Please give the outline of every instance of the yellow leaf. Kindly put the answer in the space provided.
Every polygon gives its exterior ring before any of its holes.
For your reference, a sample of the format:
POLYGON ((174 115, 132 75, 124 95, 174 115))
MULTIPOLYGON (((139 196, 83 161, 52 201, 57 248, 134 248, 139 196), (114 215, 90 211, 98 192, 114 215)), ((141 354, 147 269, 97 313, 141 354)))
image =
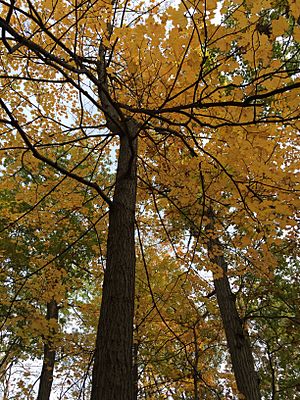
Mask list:
POLYGON ((285 17, 281 17, 277 20, 273 20, 272 23, 272 34, 274 37, 278 37, 283 35, 288 29, 289 28, 289 24, 286 18, 285 17))

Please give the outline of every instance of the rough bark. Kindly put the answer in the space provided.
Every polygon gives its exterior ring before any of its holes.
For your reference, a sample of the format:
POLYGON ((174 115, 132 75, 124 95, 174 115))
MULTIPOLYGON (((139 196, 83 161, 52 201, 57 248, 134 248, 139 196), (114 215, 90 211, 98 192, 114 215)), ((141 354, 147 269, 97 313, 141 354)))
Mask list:
POLYGON ((109 214, 109 222, 107 246, 107 260, 104 278, 102 298, 97 336, 93 371, 91 400, 134 400, 133 365, 132 361, 133 339, 134 295, 135 273, 135 253, 134 230, 136 194, 136 155, 137 147, 136 130, 128 124, 126 131, 120 138, 120 147, 114 195, 109 214))
MULTIPOLYGON (((216 294, 226 336, 234 373, 239 392, 244 395, 246 400, 260 400, 259 379, 255 370, 254 361, 251 349, 251 345, 247 331, 243 328, 243 323, 238 313, 235 302, 233 293, 231 291, 229 282, 226 274, 223 278, 215 279, 214 283, 216 294)), ((219 263, 223 264, 224 260, 219 263)))
MULTIPOLYGON (((231 290, 229 281, 227 275, 228 266, 223 254, 221 254, 222 248, 219 239, 208 237, 208 250, 211 261, 222 269, 223 277, 214 277, 214 284, 219 308, 225 332, 233 369, 238 390, 243 395, 246 400, 261 400, 259 385, 259 378, 255 370, 254 360, 251 348, 251 345, 248 333, 244 326, 242 319, 240 317, 236 306, 235 297, 231 290)), ((213 215, 210 210, 209 217, 211 222, 207 228, 207 232, 213 232, 213 215)))
MULTIPOLYGON (((43 364, 40 379, 37 400, 49 400, 50 398, 51 390, 53 381, 53 377, 56 353, 52 346, 51 340, 45 341, 44 346, 43 364)), ((47 305, 47 320, 53 319, 58 320, 58 306, 56 301, 53 298, 47 305)))

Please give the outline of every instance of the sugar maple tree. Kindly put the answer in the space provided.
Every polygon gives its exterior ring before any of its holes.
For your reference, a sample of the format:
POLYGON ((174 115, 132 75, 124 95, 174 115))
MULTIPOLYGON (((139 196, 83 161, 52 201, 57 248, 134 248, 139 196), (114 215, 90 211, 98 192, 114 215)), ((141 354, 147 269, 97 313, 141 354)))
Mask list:
POLYGON ((175 398, 214 398, 223 394, 222 379, 229 387, 232 382, 232 374, 226 374, 221 367, 223 356, 221 345, 223 338, 220 322, 216 315, 217 311, 215 299, 210 298, 211 286, 205 279, 200 279, 197 272, 183 268, 182 260, 177 262, 169 256, 161 257, 157 255, 157 245, 155 251, 150 244, 148 249, 144 244, 142 262, 144 266, 137 265, 137 294, 135 320, 135 332, 134 339, 137 350, 138 393, 140 398, 147 398, 152 399, 168 396, 175 398))
POLYGON ((266 398, 278 398, 282 399, 297 398, 299 389, 299 380, 294 372, 299 369, 299 358, 295 351, 299 346, 299 296, 298 292, 299 278, 299 267, 297 258, 295 256, 295 249, 290 249, 290 253, 287 259, 281 257, 280 253, 276 252, 277 257, 279 257, 278 266, 274 273, 274 277, 269 284, 265 284, 264 280, 256 280, 252 278, 252 285, 247 285, 248 296, 248 303, 243 305, 247 319, 252 321, 255 328, 254 336, 256 344, 255 351, 258 352, 259 366, 259 371, 261 379, 261 387, 262 395, 266 398))
MULTIPOLYGON (((1 327, 3 334, 1 338, 1 362, 0 366, 1 376, 27 358, 43 358, 43 364, 37 399, 46 399, 50 397, 55 359, 63 358, 68 359, 76 352, 81 359, 80 347, 82 340, 81 336, 70 330, 67 323, 71 320, 75 321, 74 310, 85 320, 81 299, 87 287, 91 293, 95 290, 88 285, 95 280, 92 265, 99 256, 99 237, 101 230, 98 219, 94 220, 95 201, 92 208, 86 201, 87 191, 80 192, 78 186, 70 181, 66 186, 62 182, 59 189, 53 192, 53 185, 57 185, 57 174, 46 173, 42 164, 31 166, 27 162, 26 167, 20 167, 18 160, 11 159, 6 167, 1 186, 1 279, 4 284, 2 292, 1 327), (38 193, 46 189, 48 194, 38 207, 36 201, 38 193), (71 201, 64 203, 62 193, 71 201), (98 222, 98 236, 94 233, 98 222)), ((30 395, 30 386, 19 380, 18 385, 21 391, 18 396, 30 395)), ((96 274, 98 281, 102 274, 100 270, 96 274)), ((26 375, 28 380, 30 376, 30 368, 26 375)), ((86 323, 85 330, 89 329, 90 324, 86 323)), ((12 397, 11 392, 6 397, 12 397)), ((85 352, 88 354, 88 345, 85 352)))
MULTIPOLYGON (((1 53, 1 134, 4 150, 3 161, 13 157, 23 165, 40 162, 58 175, 58 179, 72 179, 100 199, 99 217, 109 211, 106 263, 93 369, 91 400, 132 399, 136 397, 132 361, 136 256, 134 235, 135 231, 137 184, 139 178, 138 206, 150 208, 149 217, 158 212, 163 229, 157 228, 181 260, 188 231, 194 249, 184 257, 193 266, 211 271, 231 358, 238 391, 247 399, 260 399, 260 392, 245 320, 234 300, 231 289, 247 272, 259 279, 270 279, 277 262, 271 250, 275 246, 284 252, 283 239, 294 243, 297 239, 295 214, 299 193, 296 172, 299 167, 296 156, 299 124, 299 14, 299 5, 294 1, 262 1, 258 4, 251 1, 180 1, 172 5, 167 2, 111 1, 1 1, 0 26, 2 30, 1 53), (101 172, 110 156, 111 160, 118 145, 116 173, 113 185, 101 172)), ((199 373, 194 373, 194 398, 199 398, 198 387, 199 373)), ((48 194, 46 190, 38 193, 37 202, 48 194)))

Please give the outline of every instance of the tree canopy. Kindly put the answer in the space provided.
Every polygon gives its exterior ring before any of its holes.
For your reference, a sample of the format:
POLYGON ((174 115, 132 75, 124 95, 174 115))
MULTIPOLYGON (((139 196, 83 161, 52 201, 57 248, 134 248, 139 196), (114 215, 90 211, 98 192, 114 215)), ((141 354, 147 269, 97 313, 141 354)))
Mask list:
POLYGON ((186 399, 296 399, 299 388, 299 235, 300 4, 293 0, 156 1, 122 0, 0 0, 0 126, 1 142, 0 199, 1 265, 1 338, 0 380, 3 399, 88 399, 95 400, 186 399))

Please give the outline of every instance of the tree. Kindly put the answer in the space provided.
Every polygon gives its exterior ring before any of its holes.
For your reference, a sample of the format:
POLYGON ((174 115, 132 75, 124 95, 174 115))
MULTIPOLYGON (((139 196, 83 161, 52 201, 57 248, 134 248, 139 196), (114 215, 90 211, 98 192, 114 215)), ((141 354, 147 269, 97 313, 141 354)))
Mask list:
MULTIPOLYGON (((259 3, 223 1, 218 24, 213 21, 218 8, 216 0, 199 3, 181 1, 174 6, 163 3, 152 5, 127 1, 61 2, 53 4, 46 2, 34 4, 29 0, 10 3, 0 1, 5 17, 0 18, 2 33, 2 53, 1 57, 3 89, 1 118, 3 143, 8 151, 18 150, 22 146, 40 162, 56 170, 59 176, 71 178, 100 196, 109 213, 106 265, 93 373, 92 399, 130 399, 135 397, 132 363, 135 266, 134 233, 138 159, 141 167, 141 199, 152 201, 152 210, 166 213, 170 224, 177 219, 177 237, 168 235, 175 249, 181 246, 187 230, 196 230, 195 251, 197 260, 213 272, 215 282, 226 281, 229 300, 230 291, 227 283, 230 275, 238 277, 249 267, 260 278, 273 270, 275 264, 268 246, 281 239, 276 223, 295 241, 294 220, 293 216, 298 190, 295 175, 297 164, 295 157, 299 115, 299 10, 294 2, 259 3), (95 175, 105 163, 101 158, 104 154, 111 155, 118 145, 118 162, 112 196, 110 183, 97 182, 95 175), (220 250, 220 246, 230 271, 218 264, 220 250), (83 156, 80 152, 81 143, 89 150, 83 156), (62 161, 62 154, 67 154, 68 165, 62 161), (91 154, 99 151, 99 163, 91 154), (171 205, 171 212, 164 211, 166 203, 171 205), (210 216, 212 209, 216 223, 210 216), (181 164, 182 171, 175 170, 181 164)), ((244 396, 256 399, 260 397, 257 380, 253 379, 248 391, 243 384, 247 373, 240 378, 234 365, 238 389, 244 396)), ((247 338, 245 342, 250 359, 251 349, 247 338)), ((253 366, 248 376, 253 376, 253 366)))
POLYGON ((293 373, 299 369, 299 356, 298 352, 299 334, 299 319, 298 315, 299 291, 299 280, 298 263, 296 255, 297 251, 287 243, 289 247, 289 257, 287 258, 280 255, 279 249, 274 249, 275 254, 279 257, 278 267, 274 273, 274 281, 269 285, 252 279, 252 283, 248 298, 250 300, 246 306, 246 318, 252 321, 251 325, 256 339, 256 350, 259 354, 258 358, 260 367, 261 387, 262 393, 266 399, 288 399, 298 398, 299 380, 293 373))
MULTIPOLYGON (((1 375, 19 360, 42 358, 43 362, 37 399, 49 399, 53 380, 55 363, 58 357, 72 357, 71 344, 75 335, 66 332, 66 322, 72 320, 72 304, 78 295, 82 299, 86 280, 93 281, 93 276, 90 266, 97 254, 99 244, 94 230, 96 224, 88 225, 93 218, 93 209, 87 205, 83 207, 79 204, 85 201, 86 192, 78 192, 76 185, 68 185, 68 206, 61 200, 61 192, 51 193, 36 207, 36 196, 39 191, 48 190, 56 180, 56 176, 46 175, 42 167, 34 171, 19 169, 18 163, 11 162, 6 171, 5 188, 1 188, 1 259, 2 267, 1 274, 3 285, 2 295, 1 324, 2 335, 1 340, 1 375)), ((30 387, 23 386, 20 396, 24 396, 27 389, 30 394, 30 387)), ((32 374, 28 369, 27 378, 32 374)), ((21 381, 19 375, 18 385, 21 381)))
POLYGON ((157 248, 161 246, 165 250, 158 253, 167 253, 168 247, 162 244, 153 249, 150 243, 142 246, 143 257, 138 257, 137 274, 137 293, 135 320, 135 334, 134 338, 137 349, 138 394, 141 399, 147 398, 152 399, 170 395, 173 399, 191 398, 196 399, 200 398, 215 399, 222 394, 222 380, 226 379, 227 383, 232 379, 232 374, 225 374, 222 370, 223 354, 222 347, 215 343, 222 340, 220 321, 217 317, 215 300, 210 298, 211 286, 204 279, 200 280, 196 272, 186 270, 181 260, 175 261, 169 254, 161 258, 157 253, 157 248))

